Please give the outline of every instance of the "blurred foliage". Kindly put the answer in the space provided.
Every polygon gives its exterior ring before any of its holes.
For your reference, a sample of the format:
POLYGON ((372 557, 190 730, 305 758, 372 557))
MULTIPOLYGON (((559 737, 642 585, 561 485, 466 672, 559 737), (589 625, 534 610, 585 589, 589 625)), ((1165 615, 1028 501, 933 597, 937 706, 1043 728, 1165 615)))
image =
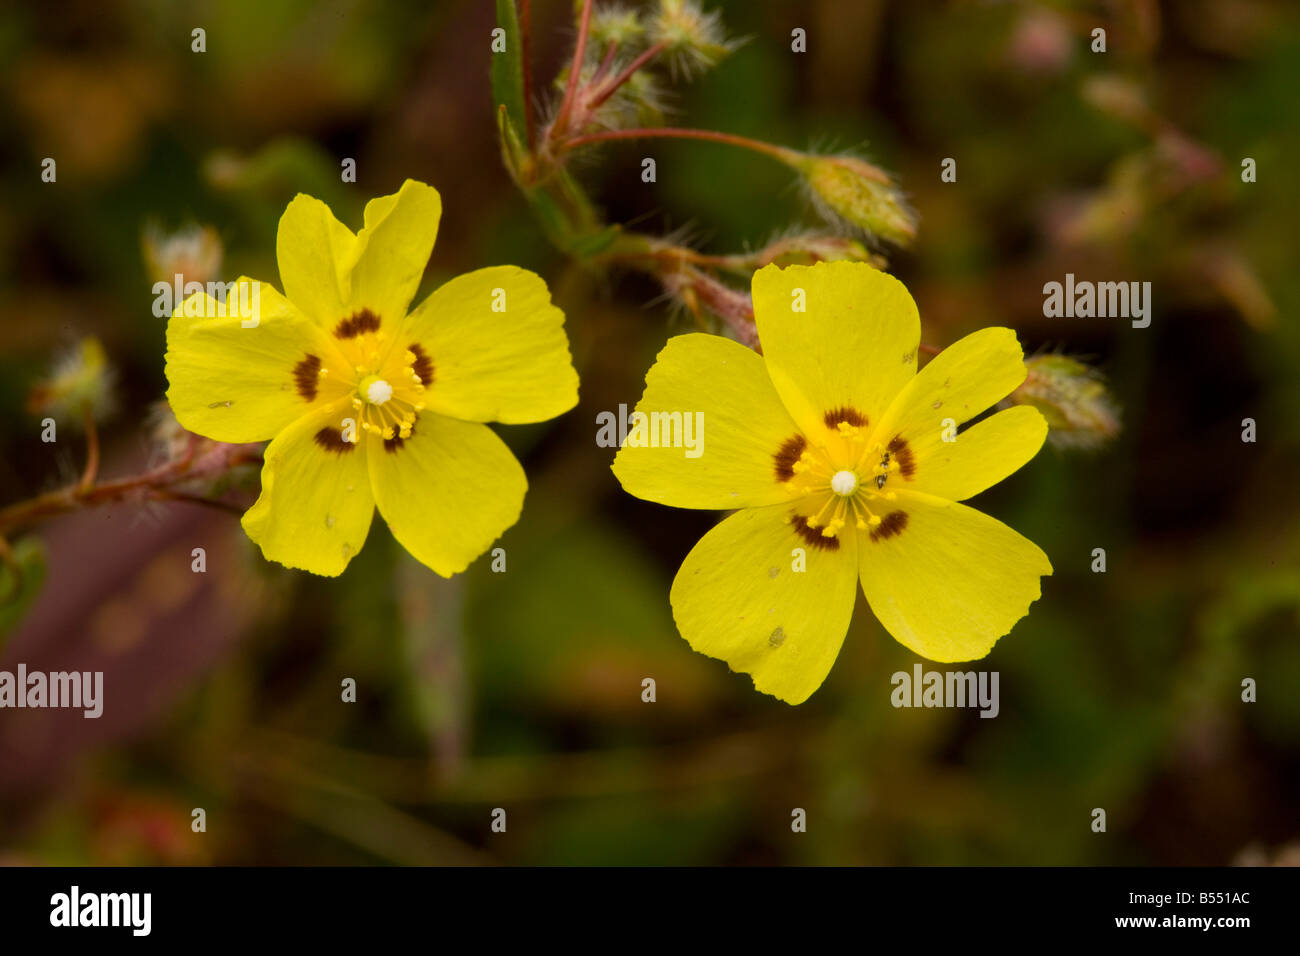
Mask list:
MULTIPOLYGON (((1081 355, 1103 371, 1124 413, 1119 439, 1088 454, 1051 449, 975 503, 1041 544, 1057 568, 1031 612, 979 667, 1001 672, 1001 714, 891 708, 890 675, 915 663, 862 604, 827 685, 797 710, 753 692, 748 679, 691 652, 674 630, 666 594, 679 561, 717 516, 664 509, 623 495, 593 440, 596 412, 634 403, 664 337, 683 328, 643 276, 576 269, 551 245, 503 168, 489 78, 494 5, 474 2, 78 2, 0 12, 4 153, 0 160, 0 502, 18 501, 79 473, 77 440, 45 445, 23 402, 56 351, 94 335, 117 368, 118 415, 103 433, 106 470, 141 469, 156 453, 141 432, 162 390, 163 336, 140 243, 148 227, 213 226, 223 245, 222 272, 275 279, 274 228, 296 191, 320 195, 345 221, 410 175, 442 190, 442 234, 422 294, 453 273, 509 261, 541 273, 565 312, 583 388, 579 408, 549 424, 499 430, 527 467, 531 486, 521 522, 502 538, 508 569, 494 574, 489 555, 452 583, 412 568, 381 523, 342 579, 325 581, 264 564, 232 518, 180 505, 67 517, 48 528, 48 587, 0 651, 0 664, 101 660, 114 667, 105 719, 62 723, 46 737, 0 711, 0 861, 79 863, 401 863, 1206 864, 1275 859, 1300 838, 1300 375, 1300 277, 1293 265, 1300 127, 1291 119, 1300 78, 1300 10, 1280 0, 1017 4, 726 0, 715 4, 730 35, 750 38, 715 69, 672 91, 669 119, 812 150, 868 149, 920 213, 916 242, 890 263, 919 301, 927 341, 941 346, 982 325, 1013 325, 1030 351, 1081 355), (1153 281, 1156 314, 1149 330, 1108 319, 1044 319, 1041 286, 1064 275, 1153 281), (196 585, 187 564, 194 541, 208 544, 208 577, 196 585), (1108 53, 1088 52, 1093 25, 1107 26, 1108 53), (1107 808, 1109 833, 1091 833, 1091 808, 1107 808), (808 810, 808 833, 790 833, 792 808, 808 810), (38 178, 45 156, 58 158, 57 184, 38 178), (338 164, 356 158, 358 183, 341 183, 338 164), (790 52, 793 28, 808 30, 808 53, 790 52), (957 158, 957 183, 940 181, 942 158, 957 158), (207 53, 191 53, 191 29, 207 29, 207 53), (1241 158, 1257 160, 1258 182, 1240 181, 1241 158), (190 831, 193 807, 206 808, 208 832, 190 831), (507 833, 489 831, 495 807, 508 811, 507 833), (1107 573, 1090 571, 1094 547, 1107 549, 1107 573), (1258 682, 1258 703, 1242 703, 1242 679, 1258 682), (357 681, 357 703, 340 701, 343 679, 357 681), (1245 417, 1257 421, 1258 441, 1241 442, 1245 417), (657 702, 641 701, 645 677, 656 679, 657 702)), ((707 254, 759 248, 809 215, 790 170, 763 157, 707 143, 661 141, 612 146, 577 169, 605 221, 691 236, 707 254), (658 183, 640 182, 640 158, 657 157, 658 183)), ((568 65, 572 4, 535 0, 531 14, 534 75, 548 78, 568 65)))
POLYGON ((40 593, 44 582, 46 571, 45 550, 39 539, 29 537, 19 540, 6 554, 0 555, 3 562, 0 566, 0 647, 4 638, 23 618, 40 593))

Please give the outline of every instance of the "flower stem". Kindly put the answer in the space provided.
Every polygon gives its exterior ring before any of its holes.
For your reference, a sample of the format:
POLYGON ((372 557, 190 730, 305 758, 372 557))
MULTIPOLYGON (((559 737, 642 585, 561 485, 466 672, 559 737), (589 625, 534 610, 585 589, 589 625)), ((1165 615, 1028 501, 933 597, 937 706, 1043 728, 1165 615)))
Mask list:
POLYGON ((596 71, 593 75, 592 82, 596 82, 605 76, 611 67, 618 48, 618 43, 612 39, 608 44, 604 55, 596 71))
POLYGON ((579 82, 581 70, 589 29, 593 0, 584 0, 571 68, 561 105, 551 128, 552 135, 563 132, 569 119, 579 82))
POLYGON ((588 104, 588 109, 594 109, 600 106, 622 86, 633 74, 666 48, 664 42, 659 42, 646 49, 617 75, 607 82, 588 104))
POLYGON ((77 487, 79 491, 84 492, 93 486, 99 468, 100 452, 97 430, 89 403, 85 402, 82 409, 83 417, 83 424, 87 441, 87 460, 83 474, 77 487))
POLYGON ((520 0, 521 67, 523 92, 523 106, 526 128, 526 140, 529 150, 533 149, 535 140, 534 121, 532 99, 532 73, 530 53, 531 18, 531 0, 520 0))
POLYGON ((88 470, 92 483, 85 484, 85 476, 76 483, 8 506, 0 510, 0 536, 46 518, 90 507, 129 500, 175 500, 196 501, 201 499, 206 503, 220 505, 214 501, 179 489, 175 486, 197 479, 214 478, 239 465, 259 461, 261 456, 259 445, 225 445, 219 444, 197 461, 193 461, 193 449, 184 457, 164 464, 141 474, 98 484, 93 484, 93 474, 88 470))
POLYGON ((650 138, 670 138, 691 139, 721 143, 751 150, 789 164, 798 154, 791 150, 758 140, 732 134, 709 130, 671 127, 645 128, 607 131, 569 138, 560 145, 561 150, 566 151, 587 145, 611 141, 650 138))

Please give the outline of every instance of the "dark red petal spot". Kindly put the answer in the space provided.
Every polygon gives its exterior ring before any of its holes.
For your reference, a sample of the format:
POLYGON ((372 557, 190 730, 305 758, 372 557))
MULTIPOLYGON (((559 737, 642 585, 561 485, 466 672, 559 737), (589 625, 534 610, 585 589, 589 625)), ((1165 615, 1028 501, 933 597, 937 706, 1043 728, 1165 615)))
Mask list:
POLYGON ((340 321, 333 332, 338 339, 351 339, 363 334, 377 331, 381 324, 380 318, 368 309, 363 309, 340 321))
POLYGON ((821 534, 820 530, 809 526, 807 517, 796 513, 791 515, 790 523, 799 537, 803 539, 805 543, 817 550, 825 550, 834 551, 839 549, 841 543, 837 537, 828 537, 821 534))
POLYGON ((353 451, 356 443, 344 441, 340 429, 326 427, 319 430, 314 436, 314 440, 317 445, 328 451, 340 454, 353 451))
POLYGON ((824 422, 828 428, 834 429, 842 422, 859 428, 864 427, 868 424, 868 416, 849 406, 842 406, 826 412, 824 416, 824 422))
POLYGON ((316 355, 308 354, 294 366, 293 374, 297 392, 304 400, 309 402, 314 400, 317 394, 321 361, 316 355))
POLYGON ((875 542, 888 539, 900 534, 906 529, 908 522, 908 515, 901 511, 893 511, 883 517, 880 524, 873 529, 870 534, 871 541, 875 542))
POLYGON ((803 435, 795 435, 785 441, 774 455, 774 466, 776 479, 781 482, 789 481, 794 475, 793 467, 802 455, 808 443, 803 435))
POLYGON ((896 436, 888 445, 887 450, 899 464, 899 473, 906 479, 912 479, 916 469, 915 456, 906 440, 900 436, 896 436))
POLYGON ((416 357, 412 365, 413 370, 423 385, 427 386, 432 383, 434 376, 434 365, 427 352, 417 343, 413 343, 407 347, 416 357))
MULTIPOLYGON (((410 438, 404 439, 399 435, 395 435, 392 439, 383 439, 384 450, 388 453, 394 453, 400 450, 404 444, 410 438)), ((414 428, 412 428, 412 436, 414 432, 414 428)))

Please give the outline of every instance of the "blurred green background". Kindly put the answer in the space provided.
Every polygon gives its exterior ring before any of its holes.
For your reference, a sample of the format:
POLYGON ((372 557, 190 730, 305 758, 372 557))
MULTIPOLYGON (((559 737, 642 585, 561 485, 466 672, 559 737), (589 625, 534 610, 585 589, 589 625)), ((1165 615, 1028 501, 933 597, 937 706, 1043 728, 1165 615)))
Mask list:
MULTIPOLYGON (((46 523, 47 582, 29 616, 0 643, 0 665, 105 670, 105 717, 0 710, 0 861, 13 863, 1008 864, 1207 864, 1286 862, 1300 856, 1300 327, 1296 244, 1300 9, 1279 0, 1094 3, 723 2, 709 5, 746 44, 705 77, 672 87, 673 121, 805 148, 861 148, 895 175, 921 217, 917 243, 890 263, 919 301, 926 341, 939 346, 990 323, 1016 327, 1028 349, 1065 349, 1103 370, 1123 411, 1121 437, 1092 453, 1046 448, 1031 465, 973 502, 1039 543, 1057 569, 1029 614, 979 667, 1001 672, 1001 714, 891 708, 891 674, 915 663, 860 604, 827 684, 798 709, 754 692, 748 678, 692 652, 676 634, 666 596, 678 563, 718 516, 661 508, 622 493, 595 438, 597 412, 634 403, 664 338, 690 327, 646 277, 580 269, 550 247, 501 165, 488 77, 492 3, 115 0, 8 8, 1 14, 0 505, 26 498, 75 476, 83 449, 71 426, 46 445, 24 399, 57 352, 86 334, 100 337, 117 372, 117 413, 103 431, 107 475, 128 474, 158 460, 150 409, 163 393, 164 320, 155 317, 142 235, 196 223, 213 226, 225 252, 218 279, 247 274, 278 283, 273 238, 282 207, 299 190, 321 197, 353 228, 366 200, 417 177, 442 191, 445 215, 421 296, 455 273, 506 262, 538 271, 563 309, 582 385, 579 407, 546 425, 498 429, 523 461, 531 482, 522 520, 503 537, 508 572, 492 573, 487 557, 448 583, 412 562, 380 523, 341 579, 323 580, 264 563, 231 516, 183 504, 99 508, 46 523), (1154 283, 1154 321, 1142 331, 1119 319, 1044 319, 1041 286, 1066 275, 1154 283), (207 575, 190 573, 190 551, 207 549, 207 575), (1090 30, 1107 28, 1108 52, 1090 52, 1090 30), (342 158, 357 159, 357 183, 339 182, 342 158), (957 159, 957 183, 939 181, 942 158, 957 159), (44 157, 57 158, 57 184, 39 180, 44 157), (357 680, 358 702, 340 702, 340 680, 357 680), (790 52, 793 28, 808 31, 808 53, 790 52), (790 832, 794 807, 808 811, 808 833, 790 832), (1241 182, 1241 158, 1257 160, 1257 183, 1241 182), (657 680, 657 703, 641 702, 642 678, 657 680), (192 28, 206 29, 207 52, 191 53, 192 28), (1090 571, 1095 547, 1107 549, 1107 573, 1090 571), (191 809, 206 810, 207 832, 191 832, 191 809), (1240 440, 1245 417, 1257 420, 1258 442, 1240 440), (1241 702, 1246 677, 1258 681, 1258 702, 1241 702), (489 830, 496 807, 507 810, 507 832, 489 830), (1107 810, 1107 833, 1090 829, 1095 807, 1107 810)), ((711 253, 756 247, 811 215, 787 168, 721 145, 651 141, 596 152, 576 168, 610 219, 651 231, 686 229, 711 253), (641 183, 640 157, 657 157, 658 182, 641 183)), ((569 0, 537 0, 533 14, 533 66, 546 99, 574 35, 569 0)))

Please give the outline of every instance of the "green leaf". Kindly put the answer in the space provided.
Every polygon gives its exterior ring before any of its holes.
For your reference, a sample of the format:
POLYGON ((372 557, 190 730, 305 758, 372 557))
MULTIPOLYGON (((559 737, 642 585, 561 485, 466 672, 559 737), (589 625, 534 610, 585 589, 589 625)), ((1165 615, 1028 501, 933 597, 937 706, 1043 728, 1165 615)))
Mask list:
POLYGON ((496 0, 497 22, 499 27, 504 30, 505 52, 492 52, 491 83, 494 100, 498 104, 504 104, 509 118, 518 129, 526 129, 526 121, 523 76, 522 47, 518 18, 514 0, 496 0))
POLYGON ((43 587, 46 571, 45 548, 38 538, 25 538, 12 547, 12 562, 0 563, 0 639, 9 633, 24 617, 43 587))

